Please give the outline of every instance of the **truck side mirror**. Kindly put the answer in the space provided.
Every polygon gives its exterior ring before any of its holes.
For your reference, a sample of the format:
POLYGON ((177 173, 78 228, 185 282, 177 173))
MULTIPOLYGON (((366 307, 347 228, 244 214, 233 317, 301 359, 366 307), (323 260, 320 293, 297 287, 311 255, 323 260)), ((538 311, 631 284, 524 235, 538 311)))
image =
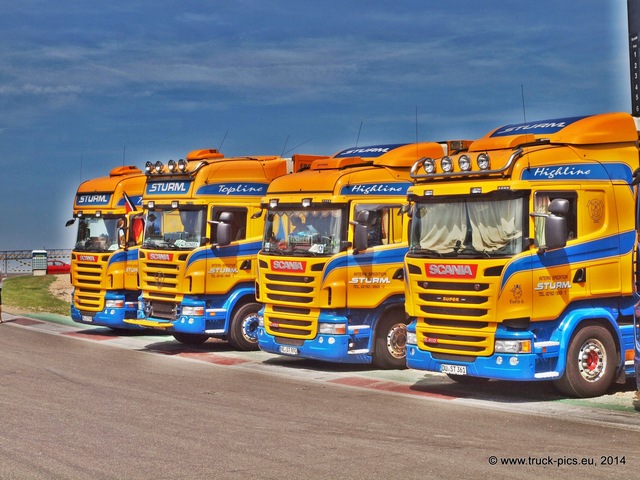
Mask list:
POLYGON ((354 250, 359 251, 366 250, 368 243, 368 228, 366 224, 356 223, 354 227, 354 250))
POLYGON ((569 201, 565 199, 553 199, 549 206, 549 214, 545 220, 545 247, 548 249, 552 249, 563 248, 566 244, 568 236, 567 227, 567 221, 565 216, 569 210, 569 201))
POLYGON ((219 246, 225 246, 231 244, 231 225, 227 223, 218 223, 216 228, 217 244, 219 246))
POLYGON ((368 245, 368 230, 369 216, 370 212, 367 210, 362 210, 357 214, 355 222, 350 222, 354 227, 354 238, 353 247, 356 253, 360 251, 366 250, 368 245))
POLYGON ((217 221, 208 221, 215 225, 216 231, 216 244, 213 246, 225 246, 230 244, 232 239, 232 224, 234 220, 234 214, 230 212, 221 212, 217 221))

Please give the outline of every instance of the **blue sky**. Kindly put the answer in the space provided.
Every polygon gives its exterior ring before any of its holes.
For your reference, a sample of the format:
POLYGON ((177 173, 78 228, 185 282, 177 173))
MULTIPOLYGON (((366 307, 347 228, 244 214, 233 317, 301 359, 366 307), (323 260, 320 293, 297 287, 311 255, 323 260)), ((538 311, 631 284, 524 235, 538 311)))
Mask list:
POLYGON ((71 217, 74 192, 81 181, 106 174, 115 166, 182 158, 192 149, 219 148, 226 156, 293 153, 331 154, 357 144, 362 145, 479 137, 502 124, 611 111, 630 111, 626 0, 491 0, 347 1, 181 0, 88 2, 81 0, 0 0, 0 250, 71 248, 75 232, 63 225, 71 217))

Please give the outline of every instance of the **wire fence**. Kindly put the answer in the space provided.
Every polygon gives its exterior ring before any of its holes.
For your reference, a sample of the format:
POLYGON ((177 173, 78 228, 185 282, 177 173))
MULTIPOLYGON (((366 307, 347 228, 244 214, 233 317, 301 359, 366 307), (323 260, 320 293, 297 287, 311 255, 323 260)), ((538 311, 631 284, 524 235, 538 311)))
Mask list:
MULTIPOLYGON (((0 272, 7 275, 32 273, 33 268, 32 264, 33 254, 33 250, 15 250, 13 251, 0 251, 0 272)), ((48 260, 58 260, 66 263, 70 263, 71 253, 71 249, 54 249, 50 250, 46 250, 48 260)))

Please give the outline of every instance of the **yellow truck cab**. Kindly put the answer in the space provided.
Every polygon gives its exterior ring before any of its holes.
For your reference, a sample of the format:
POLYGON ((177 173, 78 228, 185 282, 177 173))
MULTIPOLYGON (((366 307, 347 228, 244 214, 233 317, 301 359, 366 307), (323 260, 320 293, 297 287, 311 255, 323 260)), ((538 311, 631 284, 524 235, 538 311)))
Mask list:
POLYGON ((258 258, 259 265, 257 298, 264 306, 258 333, 258 344, 261 350, 272 353, 334 362, 355 363, 373 363, 382 368, 401 368, 405 366, 405 330, 407 319, 404 308, 403 259, 407 249, 407 216, 400 214, 411 182, 410 169, 417 159, 426 156, 443 156, 456 148, 452 142, 382 145, 348 149, 326 158, 315 160, 307 170, 273 180, 263 201, 266 217, 264 236, 258 258))
POLYGON ((139 257, 141 293, 137 318, 129 323, 170 331, 178 341, 190 344, 202 343, 210 337, 227 339, 234 348, 245 350, 257 349, 256 331, 260 306, 255 300, 256 254, 260 247, 265 218, 255 216, 260 210, 260 200, 266 193, 269 183, 275 178, 289 174, 293 171, 295 160, 273 156, 226 158, 215 150, 196 150, 177 162, 170 160, 166 166, 159 162, 146 165, 147 178, 143 199, 146 216, 145 234, 139 257))
POLYGON ((114 329, 133 328, 123 320, 136 317, 139 292, 137 279, 138 265, 138 247, 142 239, 142 215, 141 202, 145 181, 144 173, 133 165, 113 168, 108 176, 92 179, 84 182, 78 187, 73 206, 73 219, 66 223, 68 227, 78 221, 76 241, 71 254, 71 282, 74 289, 71 308, 71 317, 76 322, 110 327, 114 329))
POLYGON ((635 219, 636 198, 631 175, 639 167, 638 136, 633 118, 623 112, 506 125, 473 142, 466 153, 421 159, 412 167, 413 186, 408 190, 412 219, 408 253, 405 260, 406 280, 406 310, 410 318, 407 343, 407 365, 411 368, 442 372, 461 382, 495 379, 532 381, 549 379, 566 395, 584 397, 601 395, 614 383, 633 373, 633 307, 637 300, 634 287, 635 219))

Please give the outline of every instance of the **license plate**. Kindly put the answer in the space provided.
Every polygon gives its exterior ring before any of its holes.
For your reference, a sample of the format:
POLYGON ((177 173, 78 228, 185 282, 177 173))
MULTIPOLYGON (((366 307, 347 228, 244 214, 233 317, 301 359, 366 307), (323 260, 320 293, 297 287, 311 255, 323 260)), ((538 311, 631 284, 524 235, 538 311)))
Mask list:
POLYGON ((278 351, 282 354, 289 355, 298 355, 298 348, 294 347, 286 346, 280 346, 278 351))
POLYGON ((442 364, 440 370, 441 372, 446 374, 461 375, 466 375, 467 371, 466 366, 454 365, 450 365, 442 364))
POLYGON ((82 321, 85 322, 89 322, 89 323, 93 322, 93 317, 85 315, 82 315, 82 321))

